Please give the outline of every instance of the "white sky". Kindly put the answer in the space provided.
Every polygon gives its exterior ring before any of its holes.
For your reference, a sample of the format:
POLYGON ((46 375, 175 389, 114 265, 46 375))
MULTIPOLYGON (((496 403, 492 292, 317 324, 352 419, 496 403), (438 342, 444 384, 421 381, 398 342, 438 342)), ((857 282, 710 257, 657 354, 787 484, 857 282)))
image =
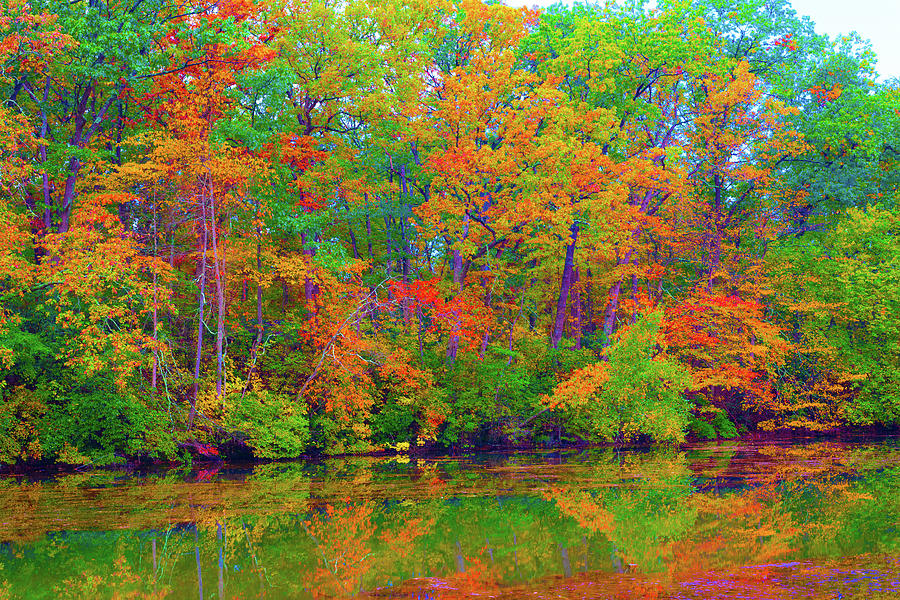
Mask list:
MULTIPOLYGON (((832 38, 855 30, 864 38, 870 40, 878 57, 877 69, 882 80, 896 77, 900 78, 900 0, 791 0, 794 10, 800 15, 808 15, 816 25, 816 32, 827 34, 832 38)), ((506 4, 513 6, 546 6, 553 4, 556 0, 506 0, 506 4)), ((572 0, 566 0, 570 5, 572 0)))
POLYGON ((800 15, 808 15, 816 25, 817 32, 826 34, 833 38, 838 35, 854 31, 871 41, 878 58, 877 70, 883 80, 900 76, 900 0, 790 0, 794 9, 800 15))

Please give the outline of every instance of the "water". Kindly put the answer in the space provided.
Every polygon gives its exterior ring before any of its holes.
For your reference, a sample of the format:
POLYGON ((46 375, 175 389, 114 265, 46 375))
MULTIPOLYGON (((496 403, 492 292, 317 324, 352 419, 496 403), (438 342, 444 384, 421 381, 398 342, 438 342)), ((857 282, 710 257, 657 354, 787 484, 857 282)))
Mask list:
POLYGON ((119 472, 93 472, 50 478, 8 477, 0 479, 0 598, 389 598, 417 600, 463 598, 792 598, 900 598, 900 445, 890 440, 870 444, 704 445, 681 450, 620 452, 597 450, 485 455, 462 459, 344 458, 312 463, 202 466, 193 470, 132 475, 119 472))

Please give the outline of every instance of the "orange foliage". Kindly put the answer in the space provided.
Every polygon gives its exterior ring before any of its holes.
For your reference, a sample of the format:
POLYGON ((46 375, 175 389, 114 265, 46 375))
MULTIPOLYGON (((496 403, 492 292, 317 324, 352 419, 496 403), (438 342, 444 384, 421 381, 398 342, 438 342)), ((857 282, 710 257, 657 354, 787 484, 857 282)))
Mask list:
POLYGON ((694 298, 683 301, 668 308, 664 324, 665 344, 670 354, 689 367, 693 377, 692 391, 703 393, 714 405, 724 408, 723 404, 729 403, 734 410, 735 399, 744 410, 762 414, 771 409, 773 400, 773 380, 776 367, 782 363, 791 347, 780 336, 780 328, 767 320, 764 315, 764 306, 755 300, 745 300, 736 295, 708 295, 701 292, 694 298))

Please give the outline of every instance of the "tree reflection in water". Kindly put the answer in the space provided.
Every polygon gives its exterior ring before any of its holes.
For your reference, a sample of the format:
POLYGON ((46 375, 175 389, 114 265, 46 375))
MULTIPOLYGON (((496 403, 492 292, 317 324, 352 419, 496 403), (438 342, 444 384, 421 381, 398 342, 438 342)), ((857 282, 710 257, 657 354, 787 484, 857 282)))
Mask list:
POLYGON ((900 594, 896 524, 900 515, 900 471, 896 466, 899 451, 892 442, 866 445, 809 444, 772 447, 700 446, 683 451, 623 452, 602 451, 499 455, 457 460, 337 459, 314 463, 286 463, 248 467, 208 467, 195 472, 129 476, 119 472, 98 472, 45 479, 7 478, 0 480, 0 598, 456 598, 476 596, 503 598, 866 598, 900 594))

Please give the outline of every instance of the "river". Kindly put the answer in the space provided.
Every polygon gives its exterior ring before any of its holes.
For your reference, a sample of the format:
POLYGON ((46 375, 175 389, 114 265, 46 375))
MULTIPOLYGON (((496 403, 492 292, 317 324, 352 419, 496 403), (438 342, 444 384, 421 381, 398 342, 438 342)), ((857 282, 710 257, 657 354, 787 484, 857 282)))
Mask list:
POLYGON ((900 443, 890 438, 869 443, 712 444, 651 451, 599 449, 490 454, 462 458, 358 457, 253 465, 195 465, 193 469, 143 473, 96 471, 51 477, 0 477, 0 598, 388 598, 426 600, 461 598, 647 598, 668 599, 735 598, 900 598, 900 443))

